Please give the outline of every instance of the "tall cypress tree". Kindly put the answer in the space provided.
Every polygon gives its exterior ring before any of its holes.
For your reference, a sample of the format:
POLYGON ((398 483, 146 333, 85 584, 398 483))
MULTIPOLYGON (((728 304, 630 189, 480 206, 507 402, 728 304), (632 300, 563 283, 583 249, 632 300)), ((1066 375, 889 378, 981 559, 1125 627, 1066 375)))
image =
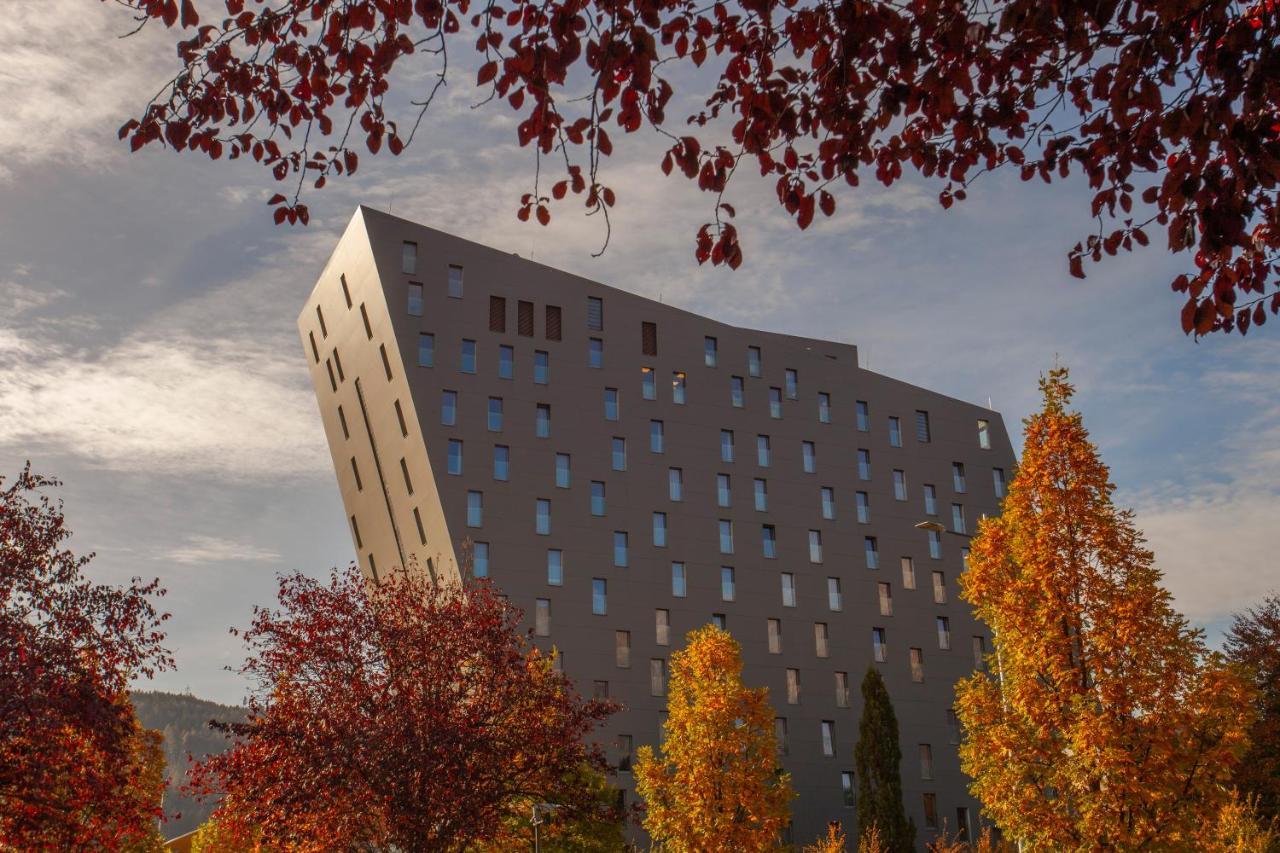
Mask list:
POLYGON ((889 853, 912 853, 915 849, 915 825, 904 813, 900 769, 901 753, 897 720, 887 689, 879 672, 874 666, 870 666, 862 682, 863 707, 855 753, 855 763, 858 780, 857 809, 859 838, 865 836, 873 825, 878 828, 883 847, 889 853))

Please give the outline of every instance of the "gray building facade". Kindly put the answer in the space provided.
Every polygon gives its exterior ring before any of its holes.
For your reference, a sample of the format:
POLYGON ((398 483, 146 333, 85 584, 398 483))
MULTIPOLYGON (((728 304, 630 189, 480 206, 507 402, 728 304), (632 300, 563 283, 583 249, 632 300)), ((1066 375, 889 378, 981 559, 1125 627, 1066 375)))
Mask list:
POLYGON ((923 841, 943 830, 976 829, 978 810, 957 759, 953 685, 977 666, 991 639, 957 594, 967 540, 982 515, 995 513, 1015 460, 1000 414, 861 369, 854 346, 734 327, 362 207, 355 214, 300 315, 299 326, 360 565, 373 578, 412 560, 443 581, 470 563, 520 606, 539 646, 558 649, 563 669, 583 693, 613 696, 626 706, 596 734, 622 769, 616 781, 634 797, 628 762, 638 746, 659 741, 668 662, 691 629, 717 621, 741 642, 748 685, 768 687, 794 788, 793 837, 797 844, 817 839, 831 819, 853 825, 853 750, 861 708, 859 685, 869 665, 880 668, 899 714, 904 800, 923 841))

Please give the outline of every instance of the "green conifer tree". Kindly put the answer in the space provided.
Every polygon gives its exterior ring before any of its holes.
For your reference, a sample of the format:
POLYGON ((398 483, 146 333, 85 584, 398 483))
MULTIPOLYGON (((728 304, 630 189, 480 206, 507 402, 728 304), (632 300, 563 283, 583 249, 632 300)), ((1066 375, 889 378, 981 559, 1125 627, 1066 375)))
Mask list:
POLYGON ((901 753, 897 720, 886 686, 878 670, 871 665, 862 683, 863 707, 855 753, 855 764, 858 782, 857 797, 858 837, 865 837, 873 826, 877 827, 883 850, 889 853, 912 853, 915 849, 915 823, 906 816, 903 803, 900 769, 901 753))

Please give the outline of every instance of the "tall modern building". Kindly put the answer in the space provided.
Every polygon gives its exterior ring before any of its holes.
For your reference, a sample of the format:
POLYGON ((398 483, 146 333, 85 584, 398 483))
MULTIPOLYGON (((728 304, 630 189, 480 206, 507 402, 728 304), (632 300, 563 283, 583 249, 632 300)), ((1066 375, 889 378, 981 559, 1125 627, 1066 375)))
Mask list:
POLYGON ((637 746, 659 741, 669 660, 692 628, 716 621, 742 643, 747 684, 769 688, 784 765, 795 786, 793 837, 798 844, 818 837, 833 818, 851 822, 856 785, 853 751, 861 708, 859 685, 869 665, 883 672, 901 724, 903 795, 923 841, 939 830, 964 831, 978 814, 958 762, 953 685, 980 664, 990 636, 957 595, 969 535, 982 515, 996 512, 1015 459, 999 414, 862 369, 851 345, 734 327, 362 207, 355 214, 300 315, 299 325, 360 566, 373 579, 412 560, 438 578, 457 577, 469 547, 474 573, 492 578, 521 609, 539 644, 559 650, 561 665, 583 693, 612 696, 626 705, 598 735, 620 767, 619 783, 631 790, 630 760, 637 746))

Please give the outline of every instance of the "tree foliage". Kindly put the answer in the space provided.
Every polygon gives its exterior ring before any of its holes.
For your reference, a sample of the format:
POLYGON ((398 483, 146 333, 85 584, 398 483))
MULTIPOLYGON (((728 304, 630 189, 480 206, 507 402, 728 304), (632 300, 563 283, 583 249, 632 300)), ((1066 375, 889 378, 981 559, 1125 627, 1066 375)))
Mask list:
POLYGON ((861 686, 863 705, 858 738, 854 753, 858 787, 856 801, 859 838, 869 839, 874 836, 879 847, 886 853, 910 853, 915 850, 915 825, 905 814, 900 773, 901 753, 898 726, 894 709, 884 681, 878 670, 872 665, 868 669, 861 686))
POLYGON ((379 585, 369 584, 354 565, 323 582, 295 573, 280 578, 277 609, 258 608, 243 637, 250 651, 241 671, 255 685, 246 722, 224 727, 236 739, 232 750, 210 757, 192 771, 194 790, 227 797, 214 816, 220 832, 239 844, 258 839, 267 847, 315 851, 371 846, 412 851, 452 851, 494 837, 530 796, 562 804, 571 814, 595 809, 598 803, 590 778, 578 772, 585 764, 603 770, 603 753, 584 739, 617 707, 611 702, 583 699, 517 629, 519 613, 485 583, 436 587, 419 571, 398 572, 379 585))
POLYGON ((957 709, 966 732, 960 759, 986 812, 1007 835, 1043 849, 1135 849, 1153 845, 1178 849, 1209 848, 1216 815, 1231 798, 1230 777, 1247 743, 1251 689, 1219 656, 1207 652, 1201 636, 1173 608, 1130 512, 1114 507, 1109 473, 1089 439, 1080 414, 1066 410, 1073 392, 1065 370, 1054 370, 1042 383, 1044 408, 1026 420, 1023 456, 999 517, 984 519, 973 542, 961 592, 994 634, 994 673, 981 671, 959 684, 957 709))
POLYGON ((847 838, 839 821, 833 821, 828 824, 827 834, 813 843, 804 847, 801 853, 846 853, 847 838))
MULTIPOLYGON (((592 798, 577 808, 563 810, 557 802, 553 808, 539 808, 539 847, 547 853, 615 853, 629 849, 625 836, 626 822, 632 814, 620 806, 619 790, 610 784, 607 775, 589 766, 584 766, 573 773, 571 783, 575 787, 584 786, 592 798)), ((533 837, 532 810, 535 805, 544 802, 533 796, 527 796, 512 803, 499 833, 492 839, 474 846, 478 853, 503 853, 526 848, 533 837)))
POLYGON ((1250 746, 1236 773, 1235 783, 1243 794, 1254 799, 1257 810, 1267 820, 1280 820, 1280 595, 1271 595, 1258 606, 1235 616, 1226 638, 1225 648, 1229 659, 1247 668, 1253 676, 1257 692, 1258 718, 1250 732, 1250 746))
POLYGON ((91 557, 77 557, 62 546, 70 535, 61 507, 44 493, 58 482, 35 474, 27 466, 9 485, 0 485, 0 721, 0 838, 19 849, 121 848, 149 842, 159 813, 163 778, 152 792, 152 771, 163 773, 163 756, 154 756, 159 743, 139 727, 125 691, 130 680, 173 666, 159 627, 168 616, 157 614, 150 599, 163 594, 156 581, 145 584, 136 579, 122 588, 93 583, 83 572, 91 557))
POLYGON ((616 199, 599 168, 621 135, 651 127, 669 142, 660 168, 680 173, 716 197, 715 218, 697 232, 696 258, 738 267, 743 256, 724 192, 741 165, 773 181, 778 201, 801 228, 836 209, 835 186, 856 187, 868 175, 888 186, 911 171, 937 184, 943 208, 963 200, 981 174, 1005 166, 1047 183, 1078 173, 1089 185, 1096 228, 1068 253, 1071 274, 1084 277, 1083 263, 1149 243, 1151 227, 1164 229, 1170 251, 1193 256, 1171 286, 1184 296, 1184 331, 1245 330, 1279 310, 1280 58, 1273 49, 1279 25, 1270 0, 1148 1, 1046 4, 1035 1, 782 0, 602 2, 598 0, 282 0, 223 0, 227 15, 202 23, 191 0, 116 0, 189 36, 177 44, 182 68, 164 91, 119 131, 135 151, 150 142, 219 158, 249 157, 297 188, 274 196, 276 222, 308 222, 300 189, 357 169, 359 147, 398 154, 409 144, 446 76, 448 49, 462 43, 480 53, 477 82, 490 101, 503 102, 517 114, 516 141, 563 163, 563 172, 548 190, 539 180, 520 200, 519 216, 549 222, 551 205, 572 193, 606 218, 616 199), (403 76, 426 88, 409 94, 418 113, 399 123, 388 106, 399 63, 415 54, 428 65, 403 76), (668 116, 681 67, 702 68, 701 106, 689 116, 668 116))
POLYGON ((780 770, 767 688, 747 688, 741 683, 742 663, 739 644, 728 633, 710 624, 689 633, 686 647, 671 657, 668 712, 660 755, 647 745, 640 748, 634 771, 637 791, 645 803, 644 827, 662 849, 676 853, 712 850, 761 850, 774 845, 787 822, 793 794, 789 775, 780 770))

